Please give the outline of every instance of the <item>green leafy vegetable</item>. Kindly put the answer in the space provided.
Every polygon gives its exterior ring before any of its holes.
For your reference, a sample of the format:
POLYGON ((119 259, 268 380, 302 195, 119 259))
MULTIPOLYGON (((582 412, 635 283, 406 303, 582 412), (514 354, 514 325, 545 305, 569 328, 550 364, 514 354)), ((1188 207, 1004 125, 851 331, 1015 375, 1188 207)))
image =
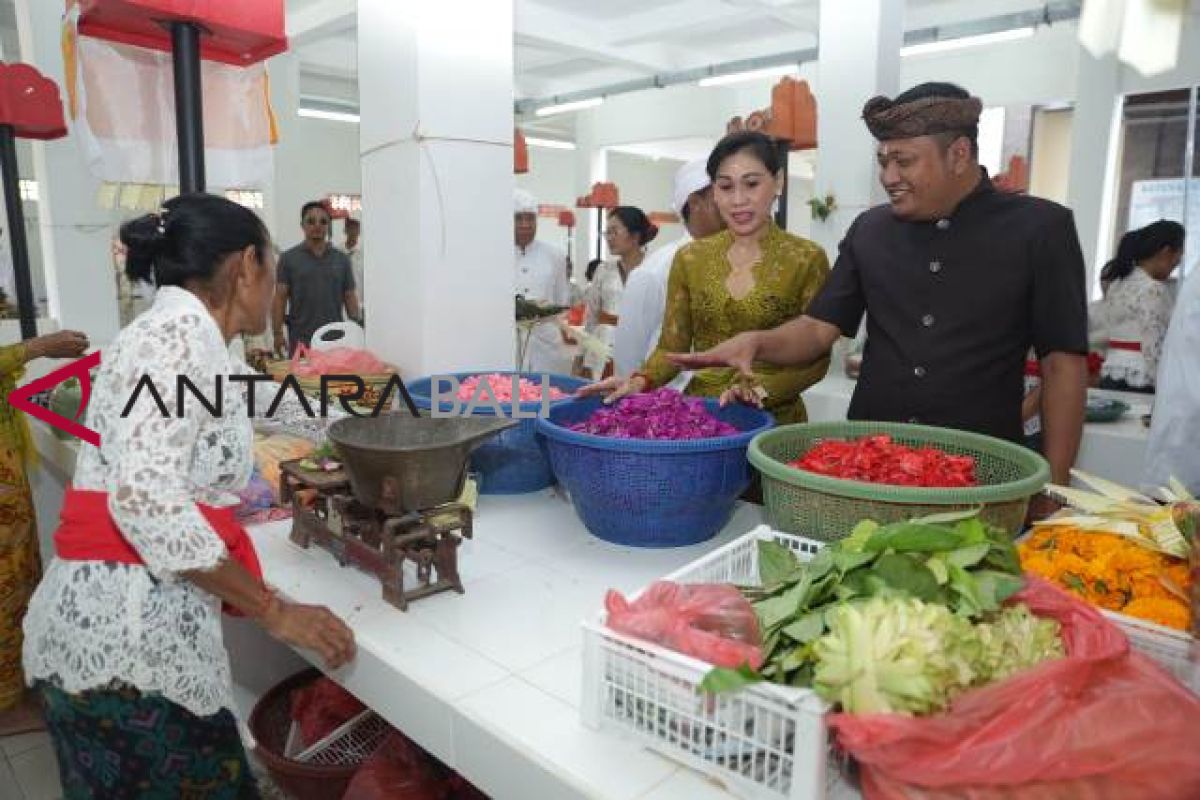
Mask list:
POLYGON ((1037 618, 1022 604, 1006 608, 987 621, 974 625, 940 605, 908 598, 878 598, 840 605, 829 616, 829 632, 812 646, 816 660, 812 686, 819 695, 852 713, 927 713, 941 710, 965 690, 1009 677, 1013 674, 1064 654, 1057 621, 1037 618))
POLYGON ((758 543, 759 586, 742 588, 757 613, 762 631, 764 660, 759 677, 785 685, 808 686, 816 663, 813 644, 828 632, 831 615, 845 602, 860 602, 872 598, 913 598, 946 606, 953 614, 972 621, 997 611, 1003 601, 1022 586, 1017 554, 1006 532, 986 526, 977 516, 956 512, 916 521, 882 526, 868 519, 858 523, 847 538, 821 549, 807 562, 776 541, 764 540, 758 543))
POLYGON ((759 543, 758 551, 760 578, 762 585, 768 587, 776 585, 788 580, 794 580, 801 564, 791 549, 774 541, 764 540, 759 543))
POLYGON ((963 544, 963 536, 954 529, 939 526, 909 523, 900 523, 879 529, 864 545, 864 549, 869 552, 881 552, 890 549, 899 552, 933 552, 944 551, 956 548, 963 544))
POLYGON ((998 681, 1048 660, 1064 657, 1065 651, 1060 635, 1060 627, 1056 621, 1037 617, 1023 604, 1016 604, 1001 611, 993 621, 977 624, 975 630, 981 645, 980 656, 976 668, 984 682, 998 681))
POLYGON ((715 668, 707 673, 698 688, 701 692, 720 693, 734 691, 756 683, 762 682, 763 677, 747 665, 743 665, 737 669, 721 668, 715 668))
POLYGON ((968 656, 975 636, 971 624, 940 605, 923 603, 915 599, 875 598, 864 602, 842 604, 831 616, 829 633, 816 643, 813 688, 819 695, 852 713, 924 713, 944 708, 955 693, 970 685, 976 676, 968 656))

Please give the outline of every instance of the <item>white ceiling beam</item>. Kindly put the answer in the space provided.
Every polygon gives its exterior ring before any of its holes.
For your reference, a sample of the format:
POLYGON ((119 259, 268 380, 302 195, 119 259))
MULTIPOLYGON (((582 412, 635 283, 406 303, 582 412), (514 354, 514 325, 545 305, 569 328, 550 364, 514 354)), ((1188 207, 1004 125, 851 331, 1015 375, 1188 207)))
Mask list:
POLYGON ((584 30, 578 17, 560 12, 530 0, 526 0, 516 6, 514 37, 518 44, 529 44, 632 69, 649 74, 670 71, 676 67, 667 50, 657 45, 645 45, 634 47, 615 47, 606 41, 606 37, 596 29, 584 30))
POLYGON ((680 38, 692 31, 698 30, 711 31, 716 24, 733 24, 759 15, 752 10, 732 6, 719 0, 689 0, 683 3, 675 2, 665 6, 661 4, 650 10, 630 15, 621 20, 620 33, 613 36, 609 44, 622 46, 667 38, 680 38))
POLYGON ((357 18, 357 0, 324 0, 320 3, 286 14, 286 29, 290 44, 294 48, 326 37, 330 35, 352 30, 355 26, 357 18))
POLYGON ((767 16, 796 30, 803 32, 816 34, 819 30, 819 18, 816 10, 810 11, 783 9, 774 9, 766 12, 767 16))

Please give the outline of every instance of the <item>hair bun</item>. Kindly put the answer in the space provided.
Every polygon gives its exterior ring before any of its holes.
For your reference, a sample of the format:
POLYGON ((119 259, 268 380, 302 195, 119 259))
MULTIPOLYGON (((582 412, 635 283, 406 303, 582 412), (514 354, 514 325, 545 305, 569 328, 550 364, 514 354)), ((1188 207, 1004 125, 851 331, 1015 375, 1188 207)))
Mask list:
POLYGON ((647 244, 653 241, 657 236, 660 231, 660 227, 651 222, 646 230, 645 239, 643 243, 647 244))
POLYGON ((160 214, 148 214, 125 223, 120 229, 120 239, 127 249, 125 271, 130 280, 152 282, 154 278, 154 264, 157 258, 163 251, 167 241, 164 217, 160 214))

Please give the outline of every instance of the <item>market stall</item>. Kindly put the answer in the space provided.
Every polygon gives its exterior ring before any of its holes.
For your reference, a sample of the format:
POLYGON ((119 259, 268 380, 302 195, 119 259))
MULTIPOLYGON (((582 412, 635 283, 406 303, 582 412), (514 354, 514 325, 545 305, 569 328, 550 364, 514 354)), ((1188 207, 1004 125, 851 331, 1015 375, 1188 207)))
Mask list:
MULTIPOLYGON (((1056 692, 1048 675, 1080 670, 1082 641, 1113 648, 1103 659, 1123 658, 1126 638, 1177 678, 1142 660, 1125 688, 1153 708, 1166 737, 1175 736, 1196 702, 1176 680, 1191 680, 1187 634, 1165 632, 1152 617, 1105 616, 1046 584, 1025 585, 1021 568, 1058 580, 1062 589, 1096 602, 1050 567, 1034 567, 1026 545, 1013 547, 1028 499, 1047 479, 1044 461, 1020 447, 975 435, 916 426, 837 422, 770 429, 759 412, 658 392, 610 409, 558 393, 533 425, 558 485, 471 497, 461 494, 469 456, 489 437, 516 427, 506 416, 540 400, 542 388, 518 374, 460 375, 469 396, 509 390, 490 415, 419 421, 405 412, 385 419, 342 419, 312 436, 339 444, 333 457, 315 454, 278 464, 279 500, 294 516, 249 526, 268 581, 290 600, 328 606, 356 631, 358 658, 330 677, 419 746, 494 798, 847 798, 859 796, 859 780, 904 784, 913 776, 867 746, 853 751, 866 774, 829 755, 826 726, 851 743, 868 728, 860 712, 894 712, 897 747, 917 748, 928 730, 963 725, 949 698, 997 696, 1005 691, 1056 692), (834 675, 861 675, 853 660, 884 658, 884 650, 850 648, 836 667, 837 636, 850 637, 852 608, 883 617, 911 607, 927 644, 962 657, 910 678, 920 689, 838 683, 834 675), (713 585, 761 627, 762 640, 741 642, 724 623, 660 637, 628 616, 664 592, 652 586, 664 578, 678 586, 713 585), (441 488, 407 483, 417 462, 436 473, 439 446, 454 451, 441 488), (749 479, 751 463, 763 474, 766 508, 735 500, 749 479), (873 447, 869 476, 849 477, 849 455, 873 447), (923 466, 906 477, 886 477, 916 456, 923 466), (841 566, 817 579, 807 572, 811 561, 841 566), (953 511, 917 525, 906 520, 941 509, 953 511), (738 668, 738 661, 747 646, 758 655, 738 668), (767 608, 794 594, 784 613, 767 608)), ((1158 507, 1099 482, 1116 499, 1061 493, 1077 510, 1061 524, 1101 532, 1124 524, 1128 540, 1175 553, 1166 592, 1188 590, 1177 568, 1182 540, 1157 539, 1158 507)), ((38 430, 46 465, 35 484, 40 505, 69 477, 73 446, 38 430)), ((530 442, 522 436, 500 448, 506 459, 524 458, 530 442)), ((433 410, 428 383, 417 382, 415 405, 433 410)), ((485 483, 496 462, 474 460, 470 470, 485 483)), ((1190 537, 1193 511, 1169 519, 1190 537)), ((1065 710, 1057 722, 1068 732, 1074 718, 1065 710)), ((1012 734, 1032 747, 1029 726, 1012 734)))

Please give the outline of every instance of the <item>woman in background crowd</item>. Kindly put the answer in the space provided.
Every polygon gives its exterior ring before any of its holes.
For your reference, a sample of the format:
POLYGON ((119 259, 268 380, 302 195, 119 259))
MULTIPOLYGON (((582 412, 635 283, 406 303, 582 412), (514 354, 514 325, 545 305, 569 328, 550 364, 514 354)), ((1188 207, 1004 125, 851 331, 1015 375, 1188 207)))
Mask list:
MULTIPOLYGON (((584 297, 586 330, 602 342, 612 344, 615 328, 619 323, 618 312, 625 285, 631 273, 640 267, 645 257, 646 247, 657 235, 658 229, 640 209, 630 206, 619 206, 607 215, 606 241, 612 257, 597 268, 584 297)), ((583 371, 586 377, 601 378, 607 363, 590 353, 583 358, 583 371)))
POLYGON ((1091 326, 1107 329, 1109 336, 1107 355, 1101 374, 1100 388, 1148 393, 1154 392, 1163 343, 1172 314, 1173 298, 1166 281, 1181 261, 1184 245, 1185 228, 1177 222, 1161 220, 1145 227, 1125 234, 1122 238, 1115 258, 1103 268, 1100 281, 1108 283, 1108 290, 1090 322, 1091 326))

